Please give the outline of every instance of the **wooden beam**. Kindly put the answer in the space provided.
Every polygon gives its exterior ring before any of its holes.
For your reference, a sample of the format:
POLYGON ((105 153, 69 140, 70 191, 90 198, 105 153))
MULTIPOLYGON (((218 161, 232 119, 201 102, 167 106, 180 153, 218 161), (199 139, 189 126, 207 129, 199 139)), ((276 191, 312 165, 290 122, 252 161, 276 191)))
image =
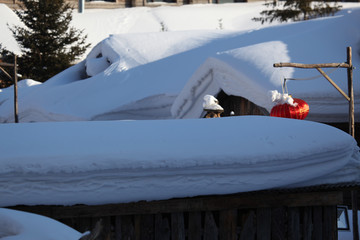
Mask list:
POLYGON ((252 208, 286 206, 290 207, 307 206, 334 205, 339 205, 343 203, 343 193, 340 191, 332 191, 328 192, 310 192, 288 193, 266 193, 236 194, 216 196, 208 196, 188 198, 153 201, 148 202, 144 201, 128 203, 110 204, 89 206, 85 205, 65 206, 51 206, 47 205, 29 206, 14 206, 9 208, 35 213, 53 218, 58 219, 77 217, 98 217, 118 215, 147 214, 200 211, 213 211, 231 209, 243 209, 252 208))
POLYGON ((342 68, 348 68, 351 66, 347 63, 328 63, 314 64, 310 64, 292 63, 276 63, 272 65, 275 67, 287 67, 304 68, 342 68))
POLYGON ((4 62, 0 62, 0 66, 7 67, 14 67, 14 64, 4 62))
POLYGON ((339 87, 337 85, 332 79, 328 76, 327 75, 321 68, 315 68, 333 85, 333 86, 345 97, 347 101, 350 101, 350 97, 339 87))
POLYGON ((357 190, 353 190, 352 192, 351 190, 352 206, 352 215, 353 231, 353 240, 359 240, 359 236, 358 219, 358 204, 357 199, 358 201, 358 196, 357 190))
POLYGON ((5 71, 5 69, 3 69, 0 65, 0 70, 10 79, 12 80, 12 78, 10 74, 5 71))

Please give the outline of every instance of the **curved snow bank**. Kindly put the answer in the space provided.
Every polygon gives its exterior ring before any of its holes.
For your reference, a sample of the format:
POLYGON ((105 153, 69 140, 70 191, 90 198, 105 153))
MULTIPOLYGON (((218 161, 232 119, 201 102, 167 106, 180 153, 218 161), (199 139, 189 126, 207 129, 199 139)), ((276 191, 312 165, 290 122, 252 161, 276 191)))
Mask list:
POLYGON ((71 228, 61 223, 49 218, 42 216, 25 212, 13 210, 2 208, 0 208, 0 238, 4 240, 20 240, 29 239, 46 240, 50 239, 55 240, 62 240, 66 239, 71 240, 76 240, 80 238, 82 234, 71 228))
POLYGON ((248 117, 212 119, 137 121, 12 124, 0 125, 1 138, 0 187, 0 207, 19 204, 96 204, 172 198, 211 194, 221 194, 284 187, 294 184, 300 185, 318 183, 335 183, 359 180, 360 158, 355 140, 347 134, 337 129, 313 122, 267 117, 248 117), (355 170, 348 171, 349 166, 355 170))

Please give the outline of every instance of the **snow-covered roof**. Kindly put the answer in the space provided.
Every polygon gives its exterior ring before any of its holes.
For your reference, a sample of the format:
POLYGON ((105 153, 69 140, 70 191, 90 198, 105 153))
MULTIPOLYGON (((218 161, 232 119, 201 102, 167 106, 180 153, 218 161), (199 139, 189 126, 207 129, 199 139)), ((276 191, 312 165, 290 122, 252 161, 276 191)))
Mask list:
MULTIPOLYGON (((273 105, 269 96, 268 92, 272 90, 282 91, 283 82, 285 78, 295 78, 299 81, 287 80, 287 89, 292 96, 305 100, 310 106, 309 120, 325 122, 346 122, 348 118, 348 103, 345 99, 320 73, 313 69, 277 68, 272 67, 274 63, 289 62, 312 63, 341 63, 346 61, 346 46, 353 46, 353 62, 355 66, 359 64, 358 45, 352 39, 357 39, 360 33, 360 29, 350 24, 349 29, 343 27, 346 22, 351 22, 360 16, 360 10, 353 10, 336 17, 267 28, 242 35, 241 41, 238 45, 242 47, 220 52, 206 60, 194 73, 175 100, 171 109, 173 117, 180 118, 199 118, 203 112, 200 99, 207 94, 216 95, 221 90, 230 95, 241 96, 270 111, 273 105)), ((324 69, 342 90, 347 92, 347 74, 346 69, 338 69, 324 69)), ((360 93, 357 89, 359 85, 359 81, 354 81, 355 105, 359 104, 358 97, 360 93)), ((358 107, 355 111, 357 120, 360 116, 358 107)), ((354 80, 359 75, 354 71, 354 80)))
MULTIPOLYGON (((263 7, 261 3, 213 5, 196 5, 173 8, 169 7, 107 10, 104 14, 100 10, 88 11, 81 15, 75 15, 74 24, 78 22, 80 28, 86 23, 91 24, 95 14, 105 20, 108 15, 109 21, 101 21, 102 30, 92 25, 84 29, 96 29, 101 37, 108 30, 105 40, 96 43, 84 61, 55 76, 43 84, 32 86, 24 84, 19 90, 19 122, 49 121, 104 120, 139 119, 165 119, 177 117, 179 102, 187 100, 187 84, 194 84, 211 70, 215 76, 207 94, 211 94, 220 87, 230 94, 240 95, 269 110, 271 103, 270 99, 266 99, 266 91, 277 90, 281 93, 281 85, 283 78, 306 78, 321 74, 315 70, 291 69, 287 68, 276 69, 272 67, 275 62, 326 63, 346 61, 346 47, 351 46, 353 50, 353 63, 356 68, 360 62, 358 38, 360 31, 355 22, 359 22, 360 10, 359 4, 351 3, 343 3, 345 7, 334 16, 302 22, 281 24, 263 25, 251 21, 250 15, 257 15, 263 7), (197 21, 187 28, 180 24, 190 21, 184 18, 184 11, 198 12, 197 21), (223 30, 217 29, 218 14, 222 14, 223 30), (168 27, 167 32, 153 31, 159 28, 161 22, 168 27), (125 19, 135 20, 134 25, 119 24, 125 19), (108 23, 114 28, 112 32, 103 24, 108 23), (170 107, 175 115, 171 115, 170 107), (179 98, 174 105, 175 98, 179 98)), ((327 122, 347 121, 348 108, 346 101, 323 77, 310 81, 288 81, 289 93, 308 102, 311 108, 308 119, 327 122)), ((9 88, 0 90, 0 122, 13 122, 13 90, 9 88)), ((346 92, 347 87, 346 70, 338 69, 329 76, 346 92)), ((354 72, 355 108, 356 115, 355 119, 359 119, 359 85, 357 68, 354 72)), ((189 117, 198 117, 198 110, 193 110, 197 113, 189 117)))
POLYGON ((247 116, 213 119, 84 122, 0 124, 1 157, 0 166, 0 207, 19 204, 55 204, 68 205, 80 203, 85 204, 99 204, 145 200, 152 200, 212 194, 224 194, 266 189, 359 181, 360 156, 356 141, 349 135, 333 127, 313 122, 261 116, 247 116))

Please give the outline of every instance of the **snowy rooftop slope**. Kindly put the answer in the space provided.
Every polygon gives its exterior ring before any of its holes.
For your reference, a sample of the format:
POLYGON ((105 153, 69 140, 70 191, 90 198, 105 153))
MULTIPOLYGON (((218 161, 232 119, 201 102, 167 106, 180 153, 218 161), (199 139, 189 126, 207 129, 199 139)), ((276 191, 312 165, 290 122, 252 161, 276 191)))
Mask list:
MULTIPOLYGON (((353 62, 356 67, 360 62, 358 53, 359 49, 360 30, 355 23, 360 21, 360 4, 347 5, 343 6, 359 6, 352 8, 346 8, 333 17, 323 18, 310 21, 269 26, 262 26, 257 23, 249 24, 247 28, 239 23, 242 19, 240 14, 245 13, 247 23, 249 16, 258 14, 261 10, 260 3, 255 4, 229 4, 212 6, 204 5, 195 5, 176 8, 167 7, 150 9, 144 8, 129 10, 106 10, 110 20, 115 20, 116 14, 132 19, 132 14, 144 17, 124 32, 116 32, 96 45, 84 61, 55 76, 44 84, 27 86, 26 83, 19 91, 20 122, 128 119, 163 119, 172 118, 170 110, 174 100, 194 74, 200 75, 202 69, 206 74, 209 58, 222 63, 223 69, 217 69, 224 75, 230 68, 234 79, 241 79, 241 84, 250 83, 252 87, 246 86, 231 91, 244 95, 250 100, 268 109, 271 100, 267 103, 263 93, 267 90, 281 90, 282 77, 304 78, 319 75, 316 71, 308 70, 273 69, 272 64, 276 61, 287 61, 305 63, 342 62, 346 60, 346 46, 353 46, 353 62), (199 11, 206 21, 197 23, 195 28, 188 27, 187 31, 180 29, 180 20, 186 22, 183 16, 177 23, 175 17, 183 14, 184 9, 194 12, 199 11), (163 23, 170 28, 168 32, 150 32, 144 27, 155 22, 145 20, 149 16, 154 17, 156 23, 163 23), (218 14, 224 14, 224 31, 212 25, 218 21, 218 14), (238 17, 233 10, 227 19, 225 9, 239 9, 238 17), (145 24, 142 32, 140 22, 145 24), (208 14, 219 9, 219 13, 208 14), (210 15, 217 20, 210 20, 210 15), (85 79, 86 74, 91 77, 85 79), (246 75, 246 80, 241 78, 246 75)), ((289 93, 308 102, 310 106, 309 119, 325 121, 347 121, 347 107, 344 99, 324 78, 311 81, 292 81, 288 83, 289 93)), ((0 122, 13 122, 13 100, 11 88, 0 90, 0 122)), ((346 92, 346 71, 339 69, 330 75, 346 92)), ((359 81, 356 81, 358 74, 355 69, 354 74, 355 99, 359 99, 359 81)), ((99 10, 87 12, 93 17, 96 11, 105 20, 105 14, 99 10)), ((359 108, 355 107, 357 119, 359 116, 359 108)), ((180 95, 181 100, 187 98, 180 95)))
POLYGON ((21 53, 20 47, 19 46, 15 40, 12 35, 12 33, 9 29, 7 23, 12 27, 13 25, 24 26, 20 21, 16 14, 9 8, 4 4, 0 4, 0 15, 2 19, 0 23, 0 33, 1 31, 0 38, 0 44, 7 49, 17 54, 21 53), (6 19, 6 21, 3 20, 6 19))
POLYGON ((2 153, 0 165, 0 207, 19 204, 95 204, 162 199, 210 194, 222 194, 290 186, 294 184, 301 185, 310 185, 322 183, 335 183, 359 180, 360 155, 355 140, 347 134, 337 129, 313 122, 267 117, 249 116, 215 119, 85 122, 0 124, 1 140, 0 152, 2 153))

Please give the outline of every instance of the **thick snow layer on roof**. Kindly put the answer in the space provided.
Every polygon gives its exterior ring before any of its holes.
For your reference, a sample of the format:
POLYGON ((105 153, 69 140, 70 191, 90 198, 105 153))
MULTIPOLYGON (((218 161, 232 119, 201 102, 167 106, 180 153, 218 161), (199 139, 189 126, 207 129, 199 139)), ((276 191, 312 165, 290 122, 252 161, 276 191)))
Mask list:
POLYGON ((344 182, 359 181, 360 159, 359 150, 355 141, 352 137, 338 129, 314 122, 268 117, 249 116, 214 119, 133 121, 8 124, 0 125, 1 136, 0 189, 0 207, 19 204, 96 204, 163 199, 211 194, 223 194, 282 187, 344 182))

